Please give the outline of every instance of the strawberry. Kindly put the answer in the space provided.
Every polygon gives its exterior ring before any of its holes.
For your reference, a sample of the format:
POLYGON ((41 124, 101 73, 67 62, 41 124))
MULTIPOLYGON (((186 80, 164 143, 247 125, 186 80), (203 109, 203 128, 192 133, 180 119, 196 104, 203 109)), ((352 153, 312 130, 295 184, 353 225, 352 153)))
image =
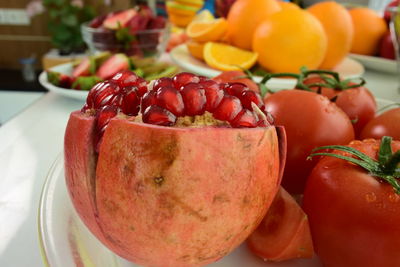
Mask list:
POLYGON ((96 77, 97 76, 104 80, 111 78, 113 75, 120 71, 129 69, 129 60, 127 56, 121 53, 119 53, 112 56, 105 61, 98 69, 96 73, 96 77))
POLYGON ((66 88, 71 88, 72 82, 73 82, 73 78, 65 74, 57 72, 51 71, 47 71, 47 73, 48 81, 52 84, 59 87, 66 88))

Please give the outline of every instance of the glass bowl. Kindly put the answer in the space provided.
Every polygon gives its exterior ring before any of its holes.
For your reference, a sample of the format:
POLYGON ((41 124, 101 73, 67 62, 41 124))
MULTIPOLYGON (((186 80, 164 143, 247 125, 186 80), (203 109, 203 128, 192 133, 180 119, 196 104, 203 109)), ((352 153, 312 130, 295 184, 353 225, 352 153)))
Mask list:
MULTIPOLYGON (((44 263, 48 266, 54 267, 75 266, 81 266, 112 267, 116 266, 125 267, 140 267, 132 262, 126 261, 115 254, 103 245, 96 238, 85 226, 75 211, 69 197, 65 183, 63 161, 63 157, 59 155, 49 172, 43 188, 39 206, 38 223, 39 237, 44 263)), ((244 244, 220 260, 207 266, 214 267, 240 267, 244 266, 255 267, 317 267, 321 266, 317 258, 301 260, 295 260, 278 263, 266 262, 250 253, 244 244)))
POLYGON ((116 31, 100 28, 94 28, 87 26, 90 25, 86 22, 81 25, 81 32, 84 40, 91 52, 108 51, 115 53, 119 52, 124 53, 130 56, 139 56, 143 57, 152 56, 158 56, 165 52, 166 46, 169 38, 170 28, 168 22, 165 27, 161 29, 153 29, 138 31, 133 35, 133 41, 129 44, 127 46, 119 42, 116 37, 116 31))

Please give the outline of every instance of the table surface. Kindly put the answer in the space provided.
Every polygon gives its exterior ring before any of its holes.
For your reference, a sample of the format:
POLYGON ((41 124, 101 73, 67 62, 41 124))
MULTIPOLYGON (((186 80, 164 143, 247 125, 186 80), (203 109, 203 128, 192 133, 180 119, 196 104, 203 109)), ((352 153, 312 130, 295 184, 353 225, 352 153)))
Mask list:
MULTIPOLYGON (((65 128, 70 112, 81 108, 82 102, 57 95, 53 93, 46 93, 16 116, 0 127, 0 266, 16 267, 23 266, 43 266, 39 245, 37 216, 40 196, 43 184, 50 167, 63 148, 63 137, 65 128)), ((388 74, 367 71, 364 76, 368 83, 368 87, 376 97, 400 102, 400 96, 397 83, 397 76, 388 74)))

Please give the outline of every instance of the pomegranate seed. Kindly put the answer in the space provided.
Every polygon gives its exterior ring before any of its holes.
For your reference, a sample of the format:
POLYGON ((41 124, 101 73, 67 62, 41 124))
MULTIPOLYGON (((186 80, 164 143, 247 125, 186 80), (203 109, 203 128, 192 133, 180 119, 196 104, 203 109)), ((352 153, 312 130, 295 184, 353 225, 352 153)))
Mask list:
POLYGON ((224 95, 224 91, 220 88, 219 84, 214 81, 210 80, 203 82, 200 83, 202 84, 204 88, 207 101, 206 106, 206 110, 210 112, 211 112, 218 106, 224 95))
POLYGON ((226 86, 225 89, 228 93, 229 94, 238 97, 240 97, 245 90, 249 90, 249 88, 245 85, 241 83, 231 83, 226 86))
POLYGON ((81 110, 82 113, 83 111, 83 113, 90 109, 90 108, 87 103, 85 103, 81 110))
POLYGON ((200 81, 200 83, 205 81, 209 81, 212 80, 207 77, 203 76, 202 76, 198 76, 200 81))
POLYGON ((194 74, 186 72, 182 72, 174 76, 172 80, 176 89, 180 90, 182 86, 187 84, 190 83, 198 83, 200 80, 200 78, 194 74))
POLYGON ((143 114, 143 122, 157 125, 166 126, 170 126, 176 123, 176 117, 174 114, 167 110, 163 108, 156 105, 152 105, 152 106, 147 107, 143 114))
POLYGON ((138 77, 138 80, 137 85, 138 89, 137 93, 139 97, 143 96, 148 90, 147 83, 148 82, 144 79, 140 77, 138 77))
POLYGON ((97 83, 89 92, 87 99, 87 103, 90 108, 93 108, 98 109, 104 106, 113 105, 115 105, 118 100, 118 95, 120 91, 120 90, 119 86, 115 84, 108 81, 104 81, 104 82, 97 83))
POLYGON ((111 119, 115 117, 118 113, 118 108, 115 106, 104 106, 97 111, 96 116, 96 133, 94 142, 95 150, 98 154, 99 148, 103 134, 109 123, 111 119))
POLYGON ((218 119, 219 120, 231 122, 239 113, 243 109, 240 101, 237 97, 229 95, 225 95, 213 113, 214 118, 218 119))
POLYGON ((225 90, 229 85, 229 83, 219 83, 219 85, 220 89, 225 90))
POLYGON ((156 94, 157 104, 158 105, 164 108, 165 108, 171 112, 176 116, 182 116, 184 113, 184 104, 183 99, 180 92, 173 87, 169 86, 167 87, 162 87, 158 89, 156 94))
POLYGON ((131 86, 137 86, 138 80, 139 77, 133 72, 129 70, 125 70, 117 73, 111 78, 111 82, 113 82, 117 83, 120 87, 131 86))
POLYGON ((163 77, 159 79, 155 81, 155 82, 153 86, 153 90, 157 90, 162 87, 169 87, 169 86, 173 87, 174 85, 173 80, 171 78, 167 77, 163 77))
POLYGON ((129 116, 135 116, 138 114, 140 106, 140 99, 138 95, 137 94, 137 87, 131 86, 124 88, 124 93, 121 105, 121 109, 123 113, 129 116))
POLYGON ((206 108, 207 98, 206 100, 205 90, 204 90, 202 85, 198 83, 189 83, 183 86, 182 87, 181 92, 184 104, 185 104, 185 114, 189 116, 201 115, 204 114, 206 108))
POLYGON ((141 100, 141 111, 143 114, 146 109, 148 107, 157 103, 156 96, 156 91, 147 91, 149 92, 145 93, 141 100))
POLYGON ((254 113, 247 109, 244 109, 236 116, 232 122, 230 122, 230 125, 235 128, 240 128, 244 127, 253 128, 258 126, 258 119, 256 115, 254 113))
POLYGON ((250 90, 247 90, 242 92, 241 96, 239 96, 240 99, 244 108, 248 109, 251 111, 253 111, 252 105, 251 104, 252 102, 258 106, 261 110, 264 106, 264 104, 259 94, 255 92, 250 90))

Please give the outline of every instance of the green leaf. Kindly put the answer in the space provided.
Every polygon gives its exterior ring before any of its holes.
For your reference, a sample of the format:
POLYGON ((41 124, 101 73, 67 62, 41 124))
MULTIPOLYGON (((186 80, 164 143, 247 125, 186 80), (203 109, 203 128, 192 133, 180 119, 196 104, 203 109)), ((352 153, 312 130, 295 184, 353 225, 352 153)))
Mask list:
POLYGON ((62 17, 61 20, 62 23, 68 26, 72 26, 70 27, 76 26, 78 25, 78 21, 77 17, 73 14, 69 14, 67 15, 62 17))
POLYGON ((386 166, 390 159, 392 155, 392 151, 391 144, 392 138, 387 136, 382 137, 382 138, 379 151, 378 156, 379 163, 383 165, 384 166, 386 166))

